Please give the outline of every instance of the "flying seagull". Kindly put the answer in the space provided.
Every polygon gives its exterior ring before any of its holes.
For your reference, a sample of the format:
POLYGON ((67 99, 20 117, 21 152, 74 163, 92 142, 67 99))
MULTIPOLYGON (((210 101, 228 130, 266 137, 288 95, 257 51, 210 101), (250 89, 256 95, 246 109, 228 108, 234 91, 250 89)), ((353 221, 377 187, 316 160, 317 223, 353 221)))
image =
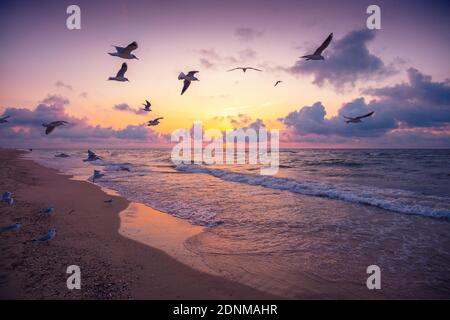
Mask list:
POLYGON ((280 80, 279 80, 277 81, 276 82, 274 86, 275 87, 280 83, 284 82, 280 80))
POLYGON ((372 116, 374 113, 374 111, 373 111, 369 113, 364 115, 355 117, 352 117, 342 116, 347 119, 346 122, 347 123, 360 123, 362 122, 361 119, 372 116))
POLYGON ((90 150, 86 151, 88 152, 88 158, 83 160, 85 162, 90 161, 94 161, 102 159, 92 151, 90 150))
POLYGON ((191 81, 199 81, 199 79, 195 77, 195 74, 199 72, 200 71, 189 71, 186 75, 182 72, 179 74, 178 79, 179 80, 184 80, 183 89, 182 87, 181 96, 187 90, 191 83, 191 81))
POLYGON ((62 126, 66 124, 68 124, 68 122, 64 121, 52 121, 54 122, 46 123, 42 124, 43 127, 47 127, 46 128, 45 134, 47 135, 51 133, 56 127, 62 126))
POLYGON ((163 119, 163 117, 158 117, 160 118, 157 118, 153 120, 148 121, 148 126, 155 126, 159 124, 160 123, 160 119, 163 119))
POLYGON ((144 101, 147 103, 143 104, 144 106, 143 110, 148 112, 153 111, 149 108, 151 107, 151 103, 147 100, 144 101))
POLYGON ((120 69, 115 77, 109 77, 108 80, 113 80, 122 82, 129 81, 129 79, 125 77, 124 76, 124 75, 127 70, 127 64, 125 63, 123 63, 120 69))
POLYGON ((7 123, 8 121, 7 119, 11 117, 9 115, 5 115, 5 116, 0 117, 0 123, 7 123))
POLYGON ((300 57, 308 60, 322 60, 326 59, 322 56, 322 52, 327 48, 331 41, 333 37, 333 33, 331 33, 322 44, 319 48, 317 48, 315 52, 311 55, 307 55, 300 57))
POLYGON ((138 45, 136 41, 135 41, 131 43, 126 47, 112 46, 116 48, 116 52, 112 53, 108 53, 109 55, 118 57, 126 59, 139 59, 133 54, 131 54, 132 51, 137 49, 138 47, 138 45))
POLYGON ((248 70, 252 70, 262 72, 262 70, 251 67, 236 67, 238 68, 234 68, 226 71, 228 72, 236 70, 241 70, 245 73, 248 70))
POLYGON ((50 231, 46 234, 37 239, 33 240, 34 241, 46 242, 54 239, 56 235, 56 229, 52 228, 54 229, 50 229, 50 231))
POLYGON ((17 223, 13 223, 15 224, 5 225, 7 226, 0 227, 0 233, 3 232, 9 231, 13 231, 18 230, 21 226, 21 224, 17 223))
POLYGON ((105 200, 104 203, 112 204, 113 203, 113 199, 111 198, 112 199, 105 200))

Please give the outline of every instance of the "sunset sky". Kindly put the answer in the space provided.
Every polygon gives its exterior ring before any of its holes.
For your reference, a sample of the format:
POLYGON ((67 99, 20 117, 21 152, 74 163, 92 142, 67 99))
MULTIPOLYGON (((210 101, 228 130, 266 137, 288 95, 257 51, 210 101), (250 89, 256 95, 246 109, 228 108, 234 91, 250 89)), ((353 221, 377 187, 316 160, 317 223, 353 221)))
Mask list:
POLYGON ((202 121, 206 128, 229 129, 236 127, 247 127, 258 120, 269 128, 281 128, 284 144, 303 147, 450 147, 450 23, 448 17, 450 6, 448 1, 376 1, 381 8, 382 29, 373 31, 366 29, 366 8, 375 1, 293 1, 177 0, 155 1, 79 1, 1 1, 0 6, 0 37, 2 45, 0 60, 0 114, 12 115, 9 124, 0 124, 0 146, 42 146, 53 140, 59 145, 71 141, 76 145, 113 141, 115 145, 141 144, 151 147, 151 141, 161 141, 176 128, 191 128, 193 121, 202 121), (140 46, 134 53, 140 60, 125 60, 107 55, 114 49, 110 45, 125 46, 135 40, 140 46), (315 50, 332 31, 335 37, 325 52, 326 61, 303 61, 298 58, 315 50), (81 30, 67 30, 66 25, 66 7, 75 3, 81 7, 81 30), (40 123, 55 117, 65 117, 73 126, 59 129, 46 138, 40 123), (178 73, 199 69, 198 79, 181 97, 182 82, 177 79, 178 73), (373 109, 376 115, 355 126, 344 124, 342 115, 354 116, 373 109), (128 62, 128 82, 122 83, 105 80, 116 73, 123 62, 128 62), (154 112, 144 115, 131 112, 140 108, 145 99, 151 100, 154 112), (242 64, 261 68, 263 72, 225 72, 242 64), (153 130, 141 124, 157 116, 163 116, 164 120, 153 130), (274 88, 277 79, 284 82, 274 88))

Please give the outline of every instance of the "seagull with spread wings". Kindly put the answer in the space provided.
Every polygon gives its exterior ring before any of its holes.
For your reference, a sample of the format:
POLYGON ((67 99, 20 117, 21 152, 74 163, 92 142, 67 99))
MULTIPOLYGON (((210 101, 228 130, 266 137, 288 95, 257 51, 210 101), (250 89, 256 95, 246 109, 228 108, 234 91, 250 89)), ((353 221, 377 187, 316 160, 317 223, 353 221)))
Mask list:
POLYGON ((116 48, 116 52, 112 53, 108 53, 109 55, 119 57, 125 59, 139 59, 133 54, 130 53, 138 48, 138 45, 136 41, 135 41, 131 43, 126 47, 112 46, 116 48))
POLYGON ((8 121, 7 119, 11 117, 9 115, 5 115, 5 116, 0 117, 0 123, 7 123, 8 121))
POLYGON ((45 123, 41 125, 46 128, 45 134, 47 135, 51 133, 56 127, 63 126, 69 123, 67 121, 63 121, 59 120, 61 121, 54 121, 49 123, 45 123))
POLYGON ((262 70, 256 68, 250 67, 238 67, 234 68, 226 71, 228 72, 236 70, 241 70, 245 73, 248 70, 253 70, 255 71, 262 72, 262 70))
POLYGON ((159 117, 153 120, 148 121, 148 126, 155 126, 159 124, 161 119, 163 119, 163 117, 159 117))
POLYGON ((88 155, 88 158, 83 160, 84 162, 88 162, 92 161, 101 160, 101 156, 100 158, 99 156, 95 154, 96 153, 90 150, 87 151, 88 155))
POLYGON ((361 123, 362 121, 361 119, 372 116, 374 113, 374 111, 373 111, 369 113, 364 115, 355 117, 351 117, 343 116, 346 120, 347 118, 346 123, 361 123))
POLYGON ((199 72, 200 71, 190 71, 186 74, 185 75, 182 71, 179 75, 178 78, 178 80, 184 80, 183 85, 182 92, 181 90, 181 95, 188 89, 192 81, 199 81, 199 79, 195 77, 195 74, 199 72))
POLYGON ((123 63, 120 69, 115 77, 109 77, 108 80, 113 80, 122 82, 129 81, 129 79, 124 76, 128 68, 126 63, 123 63))
POLYGON ((147 100, 144 101, 147 103, 143 104, 144 106, 143 110, 147 112, 153 111, 149 108, 151 107, 151 103, 147 100))
POLYGON ((307 60, 325 60, 325 59, 322 55, 323 51, 328 47, 333 37, 333 33, 331 33, 321 45, 320 47, 316 49, 316 50, 313 54, 309 55, 302 56, 301 58, 303 58, 307 60))
POLYGON ((275 87, 280 83, 284 82, 280 80, 279 80, 277 81, 276 82, 274 86, 275 87))

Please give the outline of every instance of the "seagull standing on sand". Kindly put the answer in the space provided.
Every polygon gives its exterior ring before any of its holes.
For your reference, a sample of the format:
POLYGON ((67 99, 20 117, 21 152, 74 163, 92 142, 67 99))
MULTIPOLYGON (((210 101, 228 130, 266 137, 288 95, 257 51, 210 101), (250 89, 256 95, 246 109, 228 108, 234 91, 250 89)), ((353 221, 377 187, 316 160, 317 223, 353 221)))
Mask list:
POLYGON ((143 104, 144 106, 143 110, 148 112, 153 111, 149 108, 151 107, 151 103, 147 100, 144 101, 147 103, 143 104))
POLYGON ((262 70, 256 68, 250 67, 236 67, 238 68, 234 68, 226 71, 228 72, 236 70, 241 70, 245 73, 248 70, 252 70, 262 72, 262 70))
POLYGON ((108 80, 120 81, 121 82, 129 81, 129 79, 125 77, 124 78, 125 73, 127 70, 127 64, 125 63, 123 63, 120 69, 115 77, 109 77, 108 80))
POLYGON ((8 231, 13 231, 18 230, 21 226, 22 225, 18 223, 14 223, 14 224, 7 225, 2 227, 0 227, 0 233, 8 231))
POLYGON ((95 180, 100 178, 104 176, 106 174, 101 173, 101 171, 99 170, 94 170, 94 173, 92 179, 94 183, 95 181, 95 180))
POLYGON ((280 83, 284 82, 280 80, 279 80, 277 81, 276 82, 274 86, 275 87, 280 83))
POLYGON ((155 126, 159 124, 160 123, 160 119, 163 119, 163 117, 159 117, 153 120, 148 121, 148 126, 155 126))
POLYGON ((369 113, 364 115, 355 117, 351 117, 343 116, 346 120, 347 118, 346 123, 361 123, 362 121, 361 119, 372 116, 374 113, 374 111, 373 111, 369 113))
POLYGON ((300 57, 308 60, 324 60, 326 59, 322 56, 322 52, 327 48, 331 41, 333 37, 333 33, 331 33, 322 44, 319 48, 317 48, 315 52, 311 55, 307 55, 300 57))
POLYGON ((56 127, 62 126, 66 124, 68 124, 68 122, 64 121, 52 121, 54 122, 46 123, 42 124, 42 126, 46 128, 45 134, 47 135, 51 133, 56 127))
POLYGON ((46 234, 37 239, 33 240, 34 241, 46 242, 54 239, 56 235, 56 230, 54 227, 53 229, 49 229, 51 230, 46 234))
POLYGON ((116 48, 116 52, 112 53, 108 53, 109 55, 119 57, 125 59, 139 59, 133 54, 131 54, 132 51, 137 49, 138 47, 138 45, 136 41, 135 41, 131 43, 126 47, 112 46, 116 48))
POLYGON ((2 202, 4 202, 10 205, 12 205, 14 201, 12 197, 12 193, 10 192, 5 192, 4 194, 3 192, 2 198, 2 202))
POLYGON ((199 72, 200 71, 189 71, 186 75, 182 72, 179 74, 178 79, 179 80, 184 80, 183 89, 182 87, 181 96, 187 90, 191 83, 191 81, 199 81, 199 79, 195 77, 195 74, 199 72))
POLYGON ((54 208, 53 207, 49 207, 47 208, 42 209, 41 208, 40 213, 44 215, 49 216, 54 212, 54 208))
POLYGON ((5 116, 0 117, 0 123, 7 123, 8 121, 7 119, 11 117, 9 115, 5 115, 5 116))

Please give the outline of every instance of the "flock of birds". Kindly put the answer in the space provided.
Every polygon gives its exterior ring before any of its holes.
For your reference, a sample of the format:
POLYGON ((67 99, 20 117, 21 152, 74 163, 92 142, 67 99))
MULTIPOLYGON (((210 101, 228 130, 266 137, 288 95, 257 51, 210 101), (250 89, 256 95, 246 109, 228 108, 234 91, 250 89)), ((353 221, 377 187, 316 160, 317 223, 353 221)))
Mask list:
MULTIPOLYGON (((35 239, 31 240, 33 242, 46 242, 51 240, 55 238, 56 234, 56 229, 52 228, 45 234, 35 239)), ((4 226, 0 227, 0 233, 19 230, 21 228, 21 224, 19 223, 14 223, 4 226)), ((10 205, 14 204, 14 200, 11 192, 5 192, 2 196, 1 201, 10 205)), ((44 208, 37 212, 43 216, 49 216, 53 214, 55 210, 53 207, 47 207, 49 208, 44 208)))
MULTIPOLYGON (((139 58, 131 53, 138 48, 138 44, 134 41, 125 47, 113 46, 117 52, 107 53, 112 56, 130 60, 139 58)), ((333 33, 331 33, 320 46, 316 49, 314 53, 302 56, 306 61, 313 60, 324 60, 323 52, 328 47, 331 42, 333 37, 333 33)), ((196 75, 200 71, 190 71, 186 73, 181 72, 178 76, 178 80, 183 80, 183 86, 181 92, 181 96, 185 93, 193 81, 199 81, 196 75)), ((45 129, 45 134, 48 135, 58 127, 66 125, 69 122, 62 120, 58 120, 42 124, 45 129)), ((114 77, 109 77, 108 80, 113 81, 126 82, 130 80, 124 76, 128 69, 127 63, 123 63, 120 69, 114 77)), ((56 234, 56 229, 52 228, 44 235, 31 241, 47 242, 55 238, 56 234)), ((367 114, 355 117, 350 117, 344 116, 346 123, 361 123, 363 118, 371 117, 374 113, 373 111, 367 114)), ((21 226, 18 222, 6 226, 0 227, 0 233, 8 231, 18 230, 21 226)), ((14 200, 11 192, 5 192, 2 197, 1 201, 10 205, 14 204, 14 200)), ((229 72, 240 70, 245 73, 249 70, 260 72, 263 70, 248 66, 244 67, 237 67, 226 71, 229 72)), ((94 161, 102 159, 92 151, 88 149, 88 157, 82 161, 94 161)), ((147 126, 157 126, 164 117, 159 117, 147 122, 147 126)), ((105 175, 99 170, 95 170, 91 180, 94 182, 105 175)), ((44 215, 51 215, 54 211, 53 207, 41 209, 40 213, 44 215)), ((151 103, 147 100, 145 100, 143 111, 152 112, 151 103)), ((6 115, 0 117, 0 124, 9 122, 10 116, 6 115)), ((54 156, 64 158, 70 156, 66 154, 62 153, 54 156)), ((276 80, 274 87, 282 83, 282 80, 276 80)), ((111 204, 114 199, 109 199, 103 202, 111 204)), ((129 168, 120 168, 120 170, 129 171, 129 168)))
MULTIPOLYGON (((107 52, 111 56, 129 60, 135 59, 140 60, 135 54, 131 53, 138 48, 138 42, 134 41, 125 47, 113 46, 116 52, 107 52)), ((333 34, 332 32, 312 54, 309 54, 299 57, 307 61, 312 60, 325 60, 323 53, 325 49, 329 46, 333 38, 333 34)), ((178 80, 183 80, 183 86, 181 92, 181 96, 185 93, 193 81, 199 81, 196 75, 200 71, 190 71, 186 73, 182 72, 178 75, 178 80)), ((120 69, 115 76, 107 78, 112 81, 126 82, 130 80, 124 76, 128 69, 127 63, 123 63, 120 69)), ((55 128, 68 124, 68 121, 59 120, 41 124, 46 128, 45 129, 45 134, 49 134, 54 131, 55 128)), ((362 116, 352 117, 344 116, 346 123, 361 123, 363 118, 369 117, 375 113, 373 111, 362 116)), ((249 66, 241 67, 238 67, 227 70, 227 72, 241 70, 244 74, 249 70, 259 72, 263 70, 249 66)), ((156 126, 160 124, 160 120, 164 119, 163 117, 159 117, 148 121, 146 126, 156 126)), ((147 112, 151 112, 151 104, 147 99, 145 101, 143 110, 147 112)), ((0 116, 0 123, 7 123, 10 117, 9 115, 0 116)), ((284 81, 278 79, 273 86, 275 87, 284 81)))
MULTIPOLYGON (((51 228, 47 233, 35 239, 25 242, 47 242, 54 239, 56 235, 56 228, 51 228)), ((13 223, 0 227, 0 233, 7 232, 15 231, 21 228, 21 223, 13 223)), ((9 205, 13 205, 15 201, 11 192, 4 192, 0 200, 1 203, 5 203, 9 205)), ((43 217, 49 217, 53 215, 55 211, 55 207, 47 207, 37 211, 43 217)), ((92 161, 101 160, 102 158, 89 149, 88 154, 86 159, 83 159, 83 161, 92 161)), ((92 178, 92 182, 93 182, 102 177, 106 175, 99 170, 94 170, 92 178)), ((71 156, 64 153, 59 153, 54 156, 57 157, 66 158, 71 156)), ((118 170, 125 171, 131 171, 128 167, 121 166, 118 170)), ((104 203, 111 204, 113 203, 113 199, 111 198, 104 201, 104 203)), ((75 210, 72 210, 68 213, 71 213, 75 210)))

